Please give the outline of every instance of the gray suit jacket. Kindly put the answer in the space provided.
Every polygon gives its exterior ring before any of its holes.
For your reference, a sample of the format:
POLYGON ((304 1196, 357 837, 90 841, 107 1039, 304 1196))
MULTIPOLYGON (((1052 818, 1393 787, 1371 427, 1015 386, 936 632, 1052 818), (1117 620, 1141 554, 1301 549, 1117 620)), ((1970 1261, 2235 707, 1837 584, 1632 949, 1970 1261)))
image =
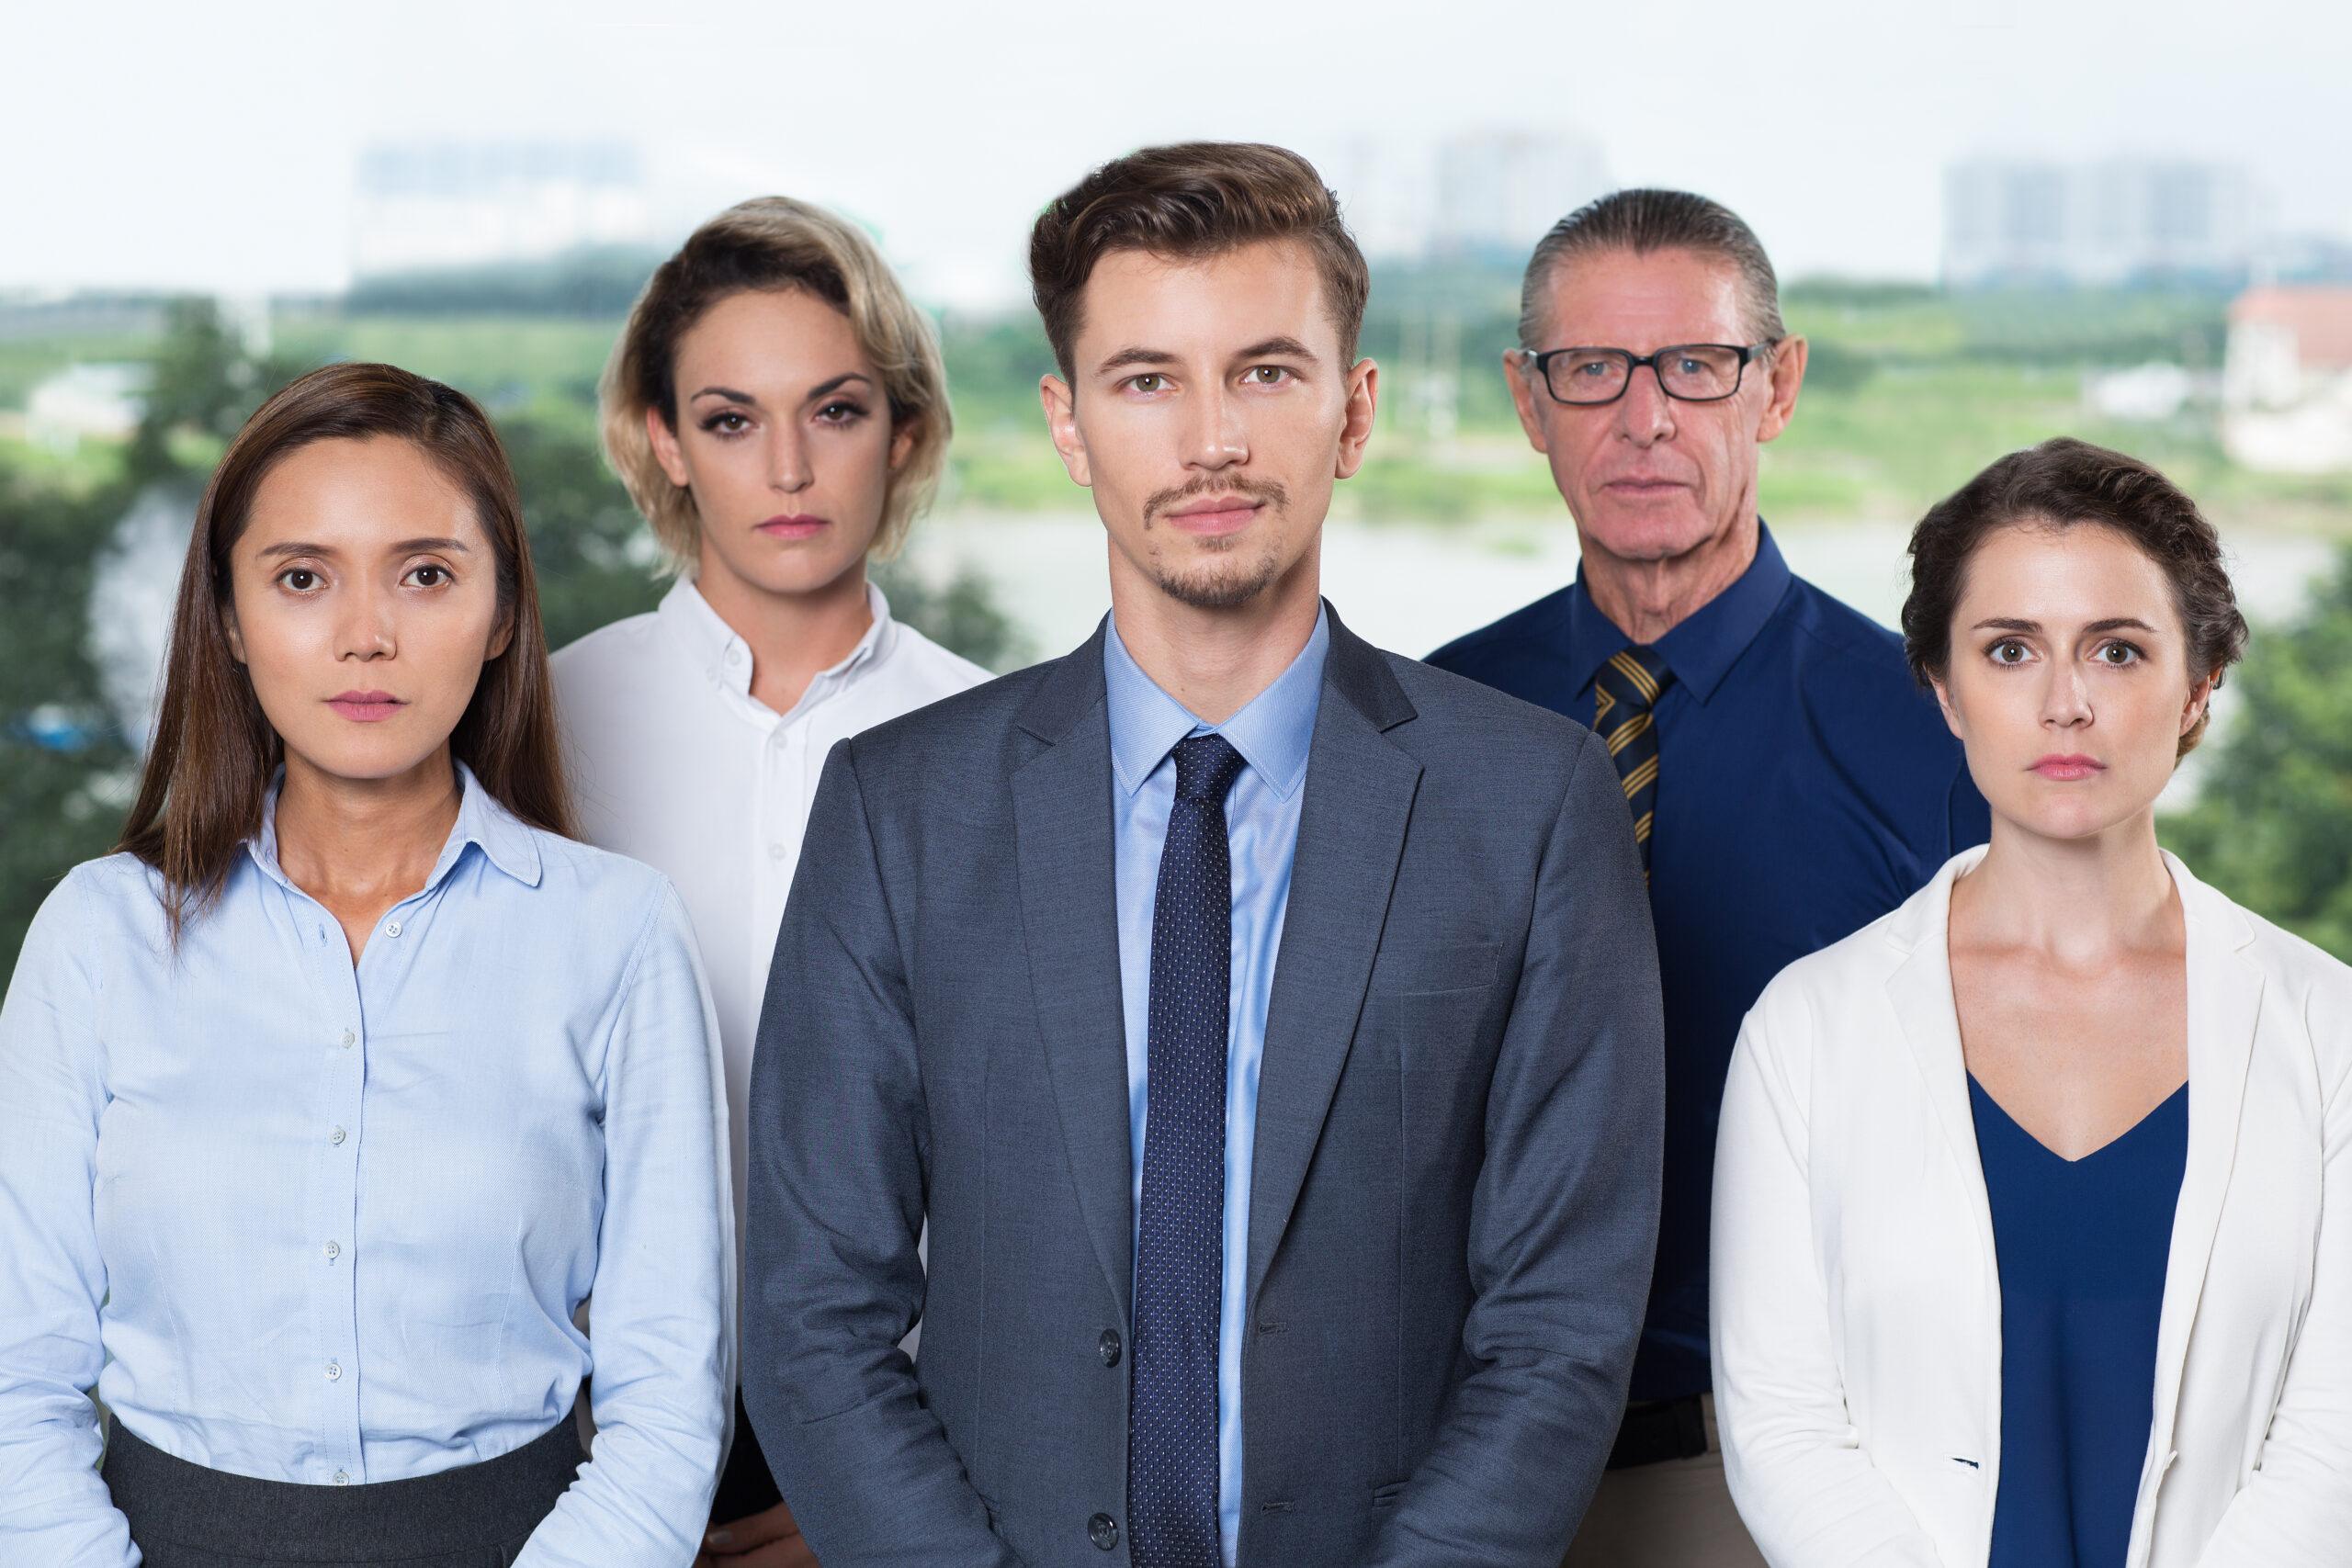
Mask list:
MULTIPOLYGON (((1247 1568, 1491 1564, 1555 1568, 1613 1441, 1647 1292, 1660 1185, 1661 1007, 1645 892, 1623 794, 1605 748, 1574 722, 1363 643, 1334 617, 1264 1044, 1250 1225, 1240 1562, 1247 1568)), ((752 1073, 743 1394, 777 1481, 825 1568, 1125 1564, 1133 1213, 1102 631, 1078 652, 941 702, 838 745, 827 763, 777 944, 752 1073), (920 1364, 898 1345, 920 1316, 920 1364)))

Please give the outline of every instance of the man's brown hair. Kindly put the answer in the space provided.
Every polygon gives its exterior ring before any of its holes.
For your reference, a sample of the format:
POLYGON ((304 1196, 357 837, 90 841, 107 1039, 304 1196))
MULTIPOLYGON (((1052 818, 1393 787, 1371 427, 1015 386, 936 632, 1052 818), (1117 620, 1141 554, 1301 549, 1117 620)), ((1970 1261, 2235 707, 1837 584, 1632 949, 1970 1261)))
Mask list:
POLYGON ((1206 258, 1261 241, 1294 239, 1305 243, 1316 261, 1345 366, 1353 362, 1369 291, 1367 265, 1341 219, 1338 199, 1306 159, 1280 147, 1254 143, 1203 141, 1143 149, 1102 165, 1048 206, 1034 226, 1029 262, 1035 299, 1062 376, 1074 380, 1073 345, 1081 323, 1082 289, 1097 263, 1109 252, 1133 250, 1172 259, 1206 258))

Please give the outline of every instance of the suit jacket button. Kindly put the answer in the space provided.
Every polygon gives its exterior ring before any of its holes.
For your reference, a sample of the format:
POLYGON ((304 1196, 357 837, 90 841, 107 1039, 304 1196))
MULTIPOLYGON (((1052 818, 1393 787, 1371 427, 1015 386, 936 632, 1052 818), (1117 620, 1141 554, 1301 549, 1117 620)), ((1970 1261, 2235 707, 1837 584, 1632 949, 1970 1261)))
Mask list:
POLYGON ((1119 1530, 1116 1521, 1107 1514, 1098 1513, 1090 1519, 1088 1529, 1090 1539, 1096 1547, 1106 1551, 1114 1550, 1118 1543, 1119 1530))
POLYGON ((1122 1354, 1122 1342, 1119 1334, 1114 1330, 1104 1330, 1100 1338, 1098 1348, 1102 1360, 1106 1368, 1114 1367, 1119 1363, 1122 1354))

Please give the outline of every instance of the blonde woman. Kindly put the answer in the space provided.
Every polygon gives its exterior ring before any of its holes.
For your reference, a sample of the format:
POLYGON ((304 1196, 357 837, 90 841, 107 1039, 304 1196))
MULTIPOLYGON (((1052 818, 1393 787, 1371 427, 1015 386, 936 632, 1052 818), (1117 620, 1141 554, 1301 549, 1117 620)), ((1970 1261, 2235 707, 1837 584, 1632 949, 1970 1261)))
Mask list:
MULTIPOLYGON (((936 334, 865 236, 842 219, 804 202, 772 196, 740 203, 704 224, 652 275, 611 355, 600 389, 605 452, 653 531, 677 580, 655 611, 601 628, 555 655, 559 709, 585 837, 666 872, 685 899, 710 979, 724 1049, 737 1192, 742 1191, 752 1047, 773 946, 820 768, 835 741, 986 680, 987 672, 895 621, 865 568, 896 549, 937 488, 952 426, 936 334)), ((734 1447, 718 1488, 706 1557, 734 1568, 785 1568, 810 1562, 739 1407, 734 1447)))

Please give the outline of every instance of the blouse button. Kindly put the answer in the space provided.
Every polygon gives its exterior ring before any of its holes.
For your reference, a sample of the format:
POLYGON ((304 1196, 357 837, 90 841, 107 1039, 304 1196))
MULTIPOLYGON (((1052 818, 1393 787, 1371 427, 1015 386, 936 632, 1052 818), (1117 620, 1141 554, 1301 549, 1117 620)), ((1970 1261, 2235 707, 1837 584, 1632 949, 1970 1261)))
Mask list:
POLYGON ((781 862, 785 858, 787 852, 785 844, 781 842, 771 842, 768 846, 767 851, 769 857, 774 861, 781 862))
POLYGON ((331 1130, 329 1142, 334 1145, 339 1146, 345 1143, 347 1135, 345 1130, 339 1125, 331 1130))
POLYGON ((339 1470, 332 1476, 332 1483, 338 1486, 348 1484, 350 1479, 346 1471, 339 1470))
POLYGON ((356 1044, 356 1034, 351 1030, 346 1030, 342 1032, 339 1043, 346 1049, 356 1044))
POLYGON ((401 935, 402 929, 401 923, 397 920, 390 920, 384 928, 387 936, 395 939, 401 935))
POLYGON ((331 1360, 325 1364, 324 1374, 329 1382, 338 1382, 343 1374, 343 1371, 338 1361, 331 1360))
POLYGON ((339 1258, 341 1250, 339 1244, 335 1241, 330 1240, 324 1244, 324 1255, 329 1261, 333 1261, 339 1258))

